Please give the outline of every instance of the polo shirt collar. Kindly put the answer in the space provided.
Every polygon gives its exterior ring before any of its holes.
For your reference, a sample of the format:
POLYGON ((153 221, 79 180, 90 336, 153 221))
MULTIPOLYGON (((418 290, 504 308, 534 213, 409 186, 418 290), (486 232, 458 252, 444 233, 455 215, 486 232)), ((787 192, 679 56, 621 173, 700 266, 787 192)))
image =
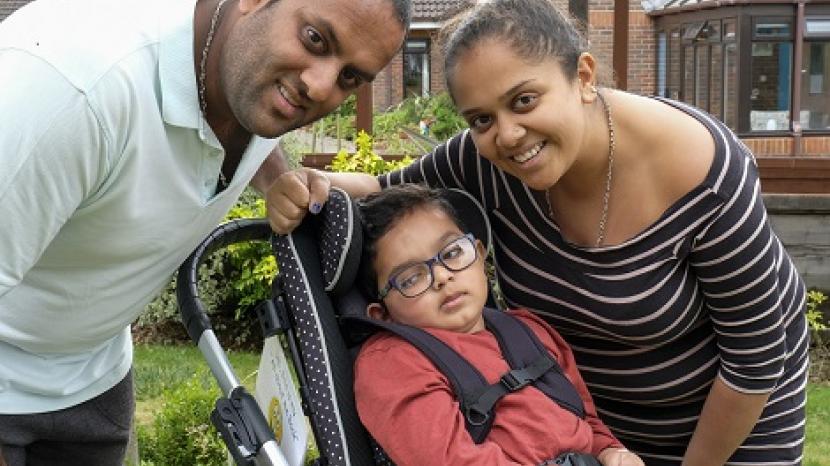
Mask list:
POLYGON ((202 127, 202 117, 199 104, 197 83, 194 68, 193 40, 194 34, 193 26, 195 2, 191 0, 185 1, 171 1, 160 19, 159 62, 159 75, 161 95, 162 117, 166 123, 177 126, 198 129, 202 127))

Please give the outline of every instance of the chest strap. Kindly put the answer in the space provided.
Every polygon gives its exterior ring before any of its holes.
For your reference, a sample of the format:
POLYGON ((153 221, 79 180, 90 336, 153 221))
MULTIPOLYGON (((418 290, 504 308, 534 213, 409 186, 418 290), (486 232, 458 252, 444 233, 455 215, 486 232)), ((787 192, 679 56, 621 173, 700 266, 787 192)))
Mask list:
POLYGON ((573 384, 567 379, 558 363, 549 353, 532 329, 516 317, 504 312, 488 308, 484 308, 484 316, 487 327, 495 336, 504 355, 512 370, 506 374, 502 378, 516 371, 514 377, 518 380, 523 380, 522 377, 535 376, 534 371, 546 364, 540 361, 546 358, 550 364, 550 368, 533 379, 532 384, 562 407, 580 418, 584 419, 585 414, 583 401, 573 384))
POLYGON ((485 308, 484 316, 487 327, 496 337, 501 350, 511 368, 497 383, 491 385, 475 367, 444 342, 425 331, 411 326, 380 321, 363 316, 349 316, 344 318, 386 330, 402 338, 420 350, 448 378, 465 419, 465 426, 475 443, 482 443, 490 431, 495 417, 495 405, 504 396, 532 384, 564 408, 584 419, 584 407, 581 399, 573 386, 563 374, 558 364, 541 343, 531 329, 518 319, 501 311, 485 308))

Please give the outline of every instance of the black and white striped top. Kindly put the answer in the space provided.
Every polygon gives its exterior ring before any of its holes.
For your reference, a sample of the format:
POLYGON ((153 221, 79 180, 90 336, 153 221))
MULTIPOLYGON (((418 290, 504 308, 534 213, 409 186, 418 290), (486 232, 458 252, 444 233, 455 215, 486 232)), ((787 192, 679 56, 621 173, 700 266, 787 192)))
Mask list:
POLYGON ((789 257, 769 225, 752 154, 727 127, 698 110, 676 102, 664 100, 704 122, 716 141, 716 155, 705 181, 672 205, 652 226, 620 245, 595 248, 578 247, 566 242, 547 214, 549 207, 543 192, 532 190, 479 156, 467 130, 406 168, 378 178, 383 186, 404 182, 425 182, 432 186, 462 188, 476 196, 488 212, 492 226, 499 285, 509 306, 526 308, 546 318, 569 342, 603 419, 629 448, 639 452, 648 465, 679 464, 713 380, 717 375, 736 390, 748 393, 774 392, 756 428, 729 464, 797 464, 802 452, 808 336, 804 314, 805 288, 789 257))

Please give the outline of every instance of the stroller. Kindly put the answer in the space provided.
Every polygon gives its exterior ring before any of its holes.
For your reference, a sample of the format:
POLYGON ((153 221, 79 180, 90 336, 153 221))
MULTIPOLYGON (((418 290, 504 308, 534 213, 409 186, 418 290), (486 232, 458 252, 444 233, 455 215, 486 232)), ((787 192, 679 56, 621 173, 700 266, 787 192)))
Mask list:
MULTIPOLYGON (((223 394, 211 416, 237 465, 274 465, 297 466, 305 464, 308 423, 321 456, 312 464, 338 466, 357 465, 393 465, 360 423, 354 403, 352 371, 354 357, 360 345, 375 329, 361 322, 368 301, 353 284, 357 275, 362 251, 361 227, 356 215, 356 207, 345 192, 333 187, 328 201, 320 214, 308 217, 290 235, 274 235, 265 219, 237 220, 217 227, 197 248, 180 267, 177 280, 177 298, 184 325, 203 355, 223 394), (198 267, 213 251, 243 241, 269 241, 279 266, 279 273, 273 280, 272 297, 255 308, 265 340, 254 396, 248 393, 237 378, 211 326, 198 292, 198 267), (287 361, 279 338, 284 338, 291 362, 287 361)), ((450 201, 464 224, 488 248, 491 242, 489 220, 478 202, 464 191, 450 191, 450 201)), ((576 457, 561 457, 546 464, 593 465, 576 457)))

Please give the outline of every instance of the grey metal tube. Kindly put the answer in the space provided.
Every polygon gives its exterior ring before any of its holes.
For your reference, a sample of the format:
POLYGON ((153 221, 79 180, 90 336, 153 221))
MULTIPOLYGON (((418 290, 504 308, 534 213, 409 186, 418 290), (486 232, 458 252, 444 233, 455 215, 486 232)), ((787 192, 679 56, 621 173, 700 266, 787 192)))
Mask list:
POLYGON ((284 456, 279 449, 276 440, 272 440, 263 444, 258 453, 255 461, 258 466, 289 466, 284 456))
POLYGON ((197 345, 204 357, 224 396, 229 396, 233 389, 241 385, 230 363, 215 334, 212 329, 207 329, 202 333, 197 345))

